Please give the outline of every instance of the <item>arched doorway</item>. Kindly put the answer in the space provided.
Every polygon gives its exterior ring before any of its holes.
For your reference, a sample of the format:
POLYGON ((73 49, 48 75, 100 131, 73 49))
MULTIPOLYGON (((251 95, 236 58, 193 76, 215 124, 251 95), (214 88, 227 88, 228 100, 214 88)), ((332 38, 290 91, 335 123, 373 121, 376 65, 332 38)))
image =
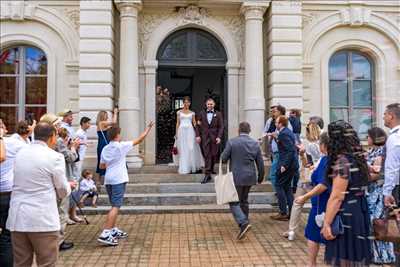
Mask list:
POLYGON ((192 99, 192 105, 191 109, 197 113, 204 107, 205 100, 209 97, 215 98, 217 109, 223 113, 225 122, 225 126, 227 126, 227 90, 226 71, 225 67, 227 60, 227 56, 224 47, 214 36, 207 32, 199 29, 189 28, 174 32, 166 38, 160 46, 157 53, 158 66, 157 75, 157 85, 161 86, 162 90, 157 89, 156 96, 156 112, 157 124, 156 145, 156 163, 160 164, 172 162, 172 157, 171 152, 174 142, 176 119, 176 111, 182 107, 183 101, 183 97, 188 96, 192 99))

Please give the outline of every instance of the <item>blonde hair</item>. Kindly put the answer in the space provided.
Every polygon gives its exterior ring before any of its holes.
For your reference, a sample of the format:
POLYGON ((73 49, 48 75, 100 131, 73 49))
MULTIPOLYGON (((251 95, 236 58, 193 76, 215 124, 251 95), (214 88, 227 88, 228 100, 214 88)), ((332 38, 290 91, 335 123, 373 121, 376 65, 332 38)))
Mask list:
POLYGON ((103 111, 99 111, 97 115, 96 122, 96 124, 99 128, 100 126, 100 122, 105 121, 107 121, 108 117, 108 113, 106 111, 102 110, 103 111))
POLYGON ((315 142, 319 140, 321 132, 321 130, 317 123, 310 122, 306 127, 306 139, 311 142, 315 142))

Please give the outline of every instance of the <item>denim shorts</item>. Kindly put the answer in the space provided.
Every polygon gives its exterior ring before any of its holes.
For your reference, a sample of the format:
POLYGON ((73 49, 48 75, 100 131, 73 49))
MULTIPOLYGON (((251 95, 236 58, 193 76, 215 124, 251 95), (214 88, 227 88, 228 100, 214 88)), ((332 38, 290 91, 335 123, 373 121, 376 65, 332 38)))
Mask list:
POLYGON ((126 183, 121 183, 119 184, 110 185, 108 184, 107 183, 106 188, 111 206, 114 207, 120 208, 121 207, 123 203, 123 199, 126 187, 126 183))

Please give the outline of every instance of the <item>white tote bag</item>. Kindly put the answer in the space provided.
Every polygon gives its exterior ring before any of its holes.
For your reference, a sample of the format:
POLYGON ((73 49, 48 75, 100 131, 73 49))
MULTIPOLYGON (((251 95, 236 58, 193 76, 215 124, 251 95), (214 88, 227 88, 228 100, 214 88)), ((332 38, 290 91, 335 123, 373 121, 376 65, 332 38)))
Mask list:
POLYGON ((232 202, 238 202, 239 200, 237 192, 234 183, 233 175, 231 171, 230 173, 229 167, 229 163, 228 161, 227 168, 227 173, 223 175, 222 168, 222 161, 220 161, 219 166, 219 171, 218 176, 215 177, 215 188, 216 194, 217 204, 220 205, 226 204, 232 202))

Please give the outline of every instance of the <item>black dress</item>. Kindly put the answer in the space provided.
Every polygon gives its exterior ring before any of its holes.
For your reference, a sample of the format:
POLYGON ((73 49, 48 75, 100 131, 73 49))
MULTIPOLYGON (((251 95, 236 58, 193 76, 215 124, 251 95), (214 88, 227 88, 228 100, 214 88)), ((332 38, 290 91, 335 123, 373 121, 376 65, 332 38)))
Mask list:
MULTIPOLYGON (((338 236, 333 240, 326 241, 325 260, 326 263, 334 266, 341 266, 342 263, 345 266, 368 266, 372 258, 372 246, 370 230, 370 221, 368 209, 368 204, 366 199, 365 190, 368 182, 366 178, 361 177, 361 173, 355 165, 352 156, 342 155, 337 160, 334 170, 333 177, 339 175, 344 178, 348 179, 347 191, 344 200, 338 213, 341 217, 344 227, 344 234, 338 236)), ((331 186, 331 182, 327 178, 326 184, 331 186)))

